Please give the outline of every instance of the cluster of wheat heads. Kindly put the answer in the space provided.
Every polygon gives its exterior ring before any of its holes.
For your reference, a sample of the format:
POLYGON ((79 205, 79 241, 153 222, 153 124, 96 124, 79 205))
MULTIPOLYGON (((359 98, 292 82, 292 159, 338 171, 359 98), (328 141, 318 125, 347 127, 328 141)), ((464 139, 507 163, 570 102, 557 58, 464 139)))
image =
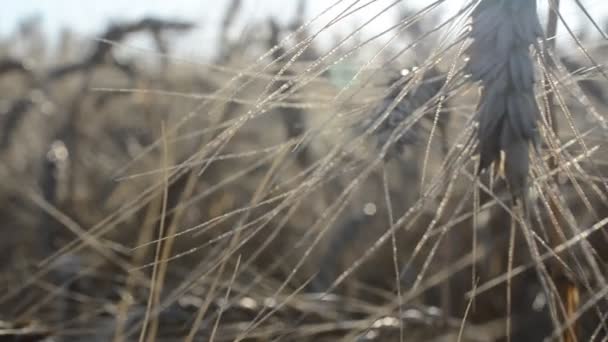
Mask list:
MULTIPOLYGON (((324 12, 307 17, 303 0, 292 23, 260 22, 233 40, 243 1, 229 1, 214 63, 187 62, 167 55, 166 48, 158 47, 164 63, 163 82, 128 79, 123 89, 94 75, 86 61, 44 72, 44 80, 76 74, 84 77, 75 85, 33 85, 56 110, 81 119, 51 131, 35 176, 43 188, 42 197, 28 187, 3 185, 3 202, 19 201, 42 212, 40 220, 16 220, 15 227, 34 225, 45 245, 42 257, 7 267, 0 331, 7 336, 36 338, 49 335, 66 340, 309 341, 474 341, 601 340, 606 337, 604 261, 606 246, 606 140, 602 97, 596 94, 606 80, 597 51, 580 41, 565 20, 557 37, 552 26, 561 21, 558 1, 546 1, 551 24, 543 31, 536 0, 465 0, 457 9, 442 0, 415 9, 396 1, 333 1, 324 12), (581 51, 577 67, 552 44, 570 36, 581 51), (364 32, 396 11, 400 16, 373 36, 364 32), (353 17, 362 18, 342 36, 333 36, 333 29, 353 17), (67 196, 60 174, 68 167, 67 196), (262 39, 246 33, 268 31, 262 39)), ((110 28, 88 56, 99 55, 125 72, 108 47, 120 47, 119 39, 110 28)), ((18 157, 27 155, 25 137, 2 135, 18 157)), ((17 100, 10 118, 43 106, 30 98, 24 110, 17 100)), ((35 118, 8 125, 30 131, 44 128, 35 118)), ((10 168, 1 168, 8 178, 30 181, 10 168)), ((153 27, 150 20, 120 27, 153 27)))

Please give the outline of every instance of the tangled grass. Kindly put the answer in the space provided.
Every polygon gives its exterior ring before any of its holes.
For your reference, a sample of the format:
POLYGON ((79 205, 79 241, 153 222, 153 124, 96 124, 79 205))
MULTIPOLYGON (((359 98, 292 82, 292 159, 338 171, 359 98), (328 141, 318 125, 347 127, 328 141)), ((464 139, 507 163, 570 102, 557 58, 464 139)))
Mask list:
MULTIPOLYGON (((49 69, 4 54, 0 63, 2 185, 0 215, 5 234, 1 247, 0 340, 121 341, 510 341, 600 341, 606 339, 606 286, 607 163, 603 57, 604 38, 579 38, 561 15, 559 0, 540 7, 532 0, 468 0, 455 10, 442 0, 415 9, 395 1, 334 1, 323 14, 306 15, 306 1, 300 1, 293 20, 286 24, 271 19, 231 41, 242 3, 236 0, 227 4, 217 55, 211 63, 191 62, 172 56, 166 42, 171 29, 191 30, 191 23, 153 18, 111 26, 90 50, 74 62, 58 61, 49 69), (158 53, 146 51, 131 62, 119 59, 116 49, 134 50, 123 39, 146 29, 157 42, 158 53), (365 19, 325 48, 330 33, 355 15, 365 19), (571 38, 581 56, 566 55, 559 46, 571 38), (381 23, 383 32, 366 37, 366 28, 381 23), (548 8, 549 26, 543 30, 539 17, 548 8), (144 60, 160 58, 159 68, 145 67, 144 60), (396 24, 385 20, 389 12, 398 12, 396 24)), ((574 1, 591 27, 601 31, 589 7, 574 1)))

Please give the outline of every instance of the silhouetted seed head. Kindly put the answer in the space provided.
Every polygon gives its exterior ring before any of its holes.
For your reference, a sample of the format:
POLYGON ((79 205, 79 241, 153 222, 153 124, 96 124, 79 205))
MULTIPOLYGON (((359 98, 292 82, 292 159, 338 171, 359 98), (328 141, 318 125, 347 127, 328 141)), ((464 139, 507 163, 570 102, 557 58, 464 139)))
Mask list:
POLYGON ((540 114, 535 98, 534 86, 535 82, 533 60, 530 54, 530 47, 535 44, 542 35, 542 29, 537 15, 536 0, 483 0, 472 15, 472 29, 470 35, 473 40, 467 51, 469 57, 467 68, 473 80, 481 82, 482 87, 480 100, 477 111, 479 123, 478 134, 480 154, 480 172, 499 159, 502 151, 504 155, 505 176, 514 197, 525 196, 529 165, 529 156, 528 152, 530 143, 536 144, 538 138, 537 121, 540 114))
POLYGON ((32 73, 31 67, 25 62, 17 59, 9 58, 5 58, 0 61, 0 75, 10 72, 18 72, 30 77, 32 77, 31 73, 32 73))
POLYGON ((9 147, 12 139, 12 134, 17 128, 22 119, 24 114, 32 107, 33 103, 28 97, 23 99, 19 99, 10 105, 9 109, 5 112, 0 112, 0 151, 2 151, 9 147))
MULTIPOLYGON (((382 121, 376 132, 380 148, 385 145, 394 131, 401 123, 407 119, 417 110, 425 106, 429 106, 425 110, 432 115, 426 114, 425 117, 432 121, 433 117, 437 102, 432 100, 438 96, 445 82, 445 77, 435 68, 430 68, 420 77, 415 77, 415 71, 404 70, 397 76, 390 79, 388 83, 390 90, 379 105, 373 110, 373 114, 366 126, 370 125, 392 108, 386 119, 382 121), (405 95, 402 94, 404 87, 408 89, 405 95), (395 104, 396 99, 400 100, 395 104), (409 84, 412 82, 417 82, 414 84, 409 84)), ((396 141, 393 147, 394 154, 399 155, 405 146, 417 144, 421 139, 420 134, 421 130, 420 120, 409 129, 402 133, 396 141)), ((442 125, 445 120, 441 120, 439 125, 442 125)), ((390 152, 388 158, 393 157, 390 152)))

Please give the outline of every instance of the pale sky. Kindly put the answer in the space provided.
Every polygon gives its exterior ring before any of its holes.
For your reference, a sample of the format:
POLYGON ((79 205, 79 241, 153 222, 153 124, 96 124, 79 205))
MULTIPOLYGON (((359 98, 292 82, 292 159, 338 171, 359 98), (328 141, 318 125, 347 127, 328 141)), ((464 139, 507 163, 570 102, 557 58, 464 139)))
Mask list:
MULTIPOLYGON (((230 0, 116 0, 94 1, 68 0, 30 0, 6 1, 3 7, 4 18, 0 22, 0 37, 4 37, 14 32, 20 19, 35 14, 42 15, 45 30, 56 37, 61 28, 68 27, 84 37, 95 38, 110 20, 133 20, 148 14, 166 18, 178 18, 193 21, 199 25, 196 31, 188 37, 180 37, 178 47, 182 52, 185 48, 193 50, 200 50, 215 43, 219 26, 230 0)), ((239 22, 243 25, 247 22, 252 22, 272 16, 283 22, 294 17, 298 0, 243 0, 243 7, 240 13, 239 22)), ((375 0, 370 6, 336 25, 345 32, 351 32, 355 23, 360 23, 395 1, 393 0, 375 0)), ((365 27, 369 33, 378 32, 395 23, 397 11, 395 8, 365 27)), ((311 18, 338 0, 309 0, 306 18, 311 18)), ((338 8, 345 8, 355 0, 343 0, 338 8)), ((418 0, 415 7, 420 7, 433 0, 418 0)), ((362 0, 359 4, 367 4, 370 0, 362 0)), ((453 3, 464 1, 462 0, 448 0, 453 3)), ((329 15, 322 22, 329 20, 329 15)))
MULTIPOLYGON (((70 0, 4 0, 0 25, 0 37, 5 37, 13 32, 20 19, 35 14, 42 15, 45 30, 51 34, 56 34, 63 27, 69 27, 85 37, 94 37, 111 20, 122 20, 135 19, 145 15, 186 19, 199 23, 199 28, 194 34, 196 38, 190 37, 202 49, 215 41, 218 27, 229 0, 116 0, 94 1, 70 0)), ((243 9, 240 17, 263 18, 272 16, 284 21, 289 20, 294 14, 297 0, 243 0, 243 9)), ((349 32, 356 23, 361 23, 395 0, 375 0, 374 4, 347 19, 337 27, 349 32)), ((598 22, 603 23, 608 15, 608 0, 588 0, 583 2, 598 22)), ((396 10, 388 13, 367 26, 370 34, 381 31, 388 26, 395 23, 396 10)), ((309 0, 308 17, 312 17, 337 0, 309 0)), ((573 18, 582 13, 576 7, 573 0, 564 0, 562 11, 567 18, 573 18)), ((466 0, 447 0, 448 5, 442 7, 448 11, 455 10, 466 0)), ((402 0, 419 8, 433 1, 431 0, 402 0)), ((573 24, 575 29, 581 26, 574 18, 573 24)), ((543 8, 547 0, 539 0, 539 5, 543 8)), ((344 0, 343 7, 355 0, 344 0)), ((360 4, 366 3, 370 0, 360 1, 360 4)))

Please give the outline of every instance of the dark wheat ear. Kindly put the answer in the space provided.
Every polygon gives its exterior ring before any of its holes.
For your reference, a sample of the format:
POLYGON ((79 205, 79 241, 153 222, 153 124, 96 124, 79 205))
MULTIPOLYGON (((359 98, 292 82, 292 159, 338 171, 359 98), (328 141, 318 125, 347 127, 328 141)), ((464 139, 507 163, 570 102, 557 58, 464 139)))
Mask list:
POLYGON ((506 178, 514 198, 526 197, 529 165, 529 144, 536 145, 538 140, 537 121, 540 116, 539 108, 535 98, 534 62, 530 53, 531 48, 542 35, 542 29, 538 18, 536 0, 483 0, 473 12, 470 35, 472 42, 467 51, 469 57, 467 68, 474 81, 480 81, 482 88, 477 113, 479 123, 478 132, 480 159, 479 171, 483 171, 501 158, 501 152, 504 153, 504 169, 506 178))
MULTIPOLYGON (((424 118, 432 122, 437 106, 437 98, 445 84, 446 78, 435 66, 431 66, 419 77, 415 76, 416 70, 423 71, 419 68, 411 71, 403 70, 398 77, 391 77, 388 82, 389 89, 387 94, 379 105, 373 109, 373 113, 366 126, 371 125, 389 112, 379 125, 376 133, 380 147, 386 144, 395 130, 399 128, 400 124, 412 116, 416 110, 423 108, 427 113, 424 118)), ((406 146, 418 144, 422 139, 420 135, 421 121, 417 121, 411 128, 400 134, 387 158, 393 158, 399 155, 406 146)), ((445 130, 449 113, 442 113, 438 125, 444 140, 442 150, 447 151, 446 134, 445 130)))

